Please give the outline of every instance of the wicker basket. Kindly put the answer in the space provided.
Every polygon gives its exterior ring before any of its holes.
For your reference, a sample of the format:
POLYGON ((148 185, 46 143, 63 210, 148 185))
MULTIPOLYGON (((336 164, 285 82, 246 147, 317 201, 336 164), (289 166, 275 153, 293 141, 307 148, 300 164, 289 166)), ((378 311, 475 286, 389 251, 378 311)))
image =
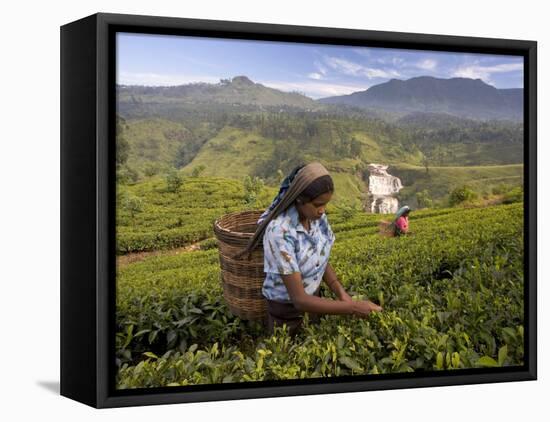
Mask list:
POLYGON ((253 235, 257 227, 256 223, 263 211, 246 211, 227 214, 214 222, 214 231, 218 240, 221 271, 221 280, 223 287, 224 297, 232 313, 245 320, 266 320, 266 302, 261 292, 262 286, 265 279, 263 253, 263 244, 261 240, 247 261, 246 256, 239 260, 231 259, 235 254, 244 249, 253 235))

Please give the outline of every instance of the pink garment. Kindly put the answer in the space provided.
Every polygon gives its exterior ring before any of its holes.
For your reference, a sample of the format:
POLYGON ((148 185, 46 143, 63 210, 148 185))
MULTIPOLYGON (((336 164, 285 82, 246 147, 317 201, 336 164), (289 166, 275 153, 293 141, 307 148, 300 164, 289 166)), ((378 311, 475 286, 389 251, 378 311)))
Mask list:
POLYGON ((406 233, 408 230, 408 218, 401 216, 402 217, 398 218, 395 224, 398 229, 403 233, 406 233))

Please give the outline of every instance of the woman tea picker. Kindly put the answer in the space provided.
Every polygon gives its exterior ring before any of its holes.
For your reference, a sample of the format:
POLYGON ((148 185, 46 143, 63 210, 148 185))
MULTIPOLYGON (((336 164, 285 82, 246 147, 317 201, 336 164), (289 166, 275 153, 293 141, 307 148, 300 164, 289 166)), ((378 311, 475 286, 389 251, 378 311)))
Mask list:
POLYGON ((391 222, 383 221, 380 224, 380 232, 382 235, 398 237, 404 235, 409 234, 409 216, 411 209, 409 206, 405 205, 398 210, 394 218, 391 222))
POLYGON ((406 205, 398 209, 392 221, 381 221, 379 226, 381 235, 386 236, 398 237, 409 233, 409 214, 411 211, 410 206, 406 205))
POLYGON ((325 167, 318 162, 295 168, 282 184, 279 193, 273 202, 258 220, 258 228, 245 250, 235 257, 250 253, 263 237, 264 255, 264 270, 266 274, 262 290, 263 296, 267 299, 268 327, 271 333, 274 326, 286 324, 292 335, 300 328, 304 312, 316 314, 349 314, 364 318, 372 311, 381 311, 381 307, 367 300, 353 300, 342 286, 328 261, 335 238, 325 214, 327 203, 331 200, 334 189, 333 181, 325 167), (339 299, 337 300, 319 297, 320 284, 323 280, 339 299))
POLYGON ((398 210, 394 219, 393 223, 394 235, 396 236, 400 236, 408 233, 409 226, 409 222, 408 218, 411 210, 408 206, 404 206, 398 210))

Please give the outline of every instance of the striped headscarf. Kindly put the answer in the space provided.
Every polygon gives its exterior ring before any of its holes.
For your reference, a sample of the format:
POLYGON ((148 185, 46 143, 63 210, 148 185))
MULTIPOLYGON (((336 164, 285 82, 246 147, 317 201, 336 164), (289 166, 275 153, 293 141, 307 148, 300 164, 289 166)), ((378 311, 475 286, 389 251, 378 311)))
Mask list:
POLYGON ((317 162, 313 162, 300 168, 296 168, 283 182, 279 192, 272 203, 258 221, 258 226, 253 236, 250 240, 246 248, 236 254, 233 258, 238 259, 244 255, 249 259, 252 252, 256 247, 262 238, 266 228, 270 221, 275 218, 288 208, 305 189, 318 178, 329 174, 326 168, 321 164, 317 162), (288 187, 284 186, 288 183, 288 187))

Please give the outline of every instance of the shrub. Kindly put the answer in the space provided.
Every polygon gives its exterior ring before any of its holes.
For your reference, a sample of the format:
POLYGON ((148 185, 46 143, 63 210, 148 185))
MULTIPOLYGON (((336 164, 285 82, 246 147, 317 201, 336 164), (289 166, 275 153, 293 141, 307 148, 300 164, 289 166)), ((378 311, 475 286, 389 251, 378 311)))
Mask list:
POLYGON ((159 173, 161 169, 159 164, 157 163, 146 163, 143 168, 143 172, 145 176, 150 177, 151 177, 159 173))
POLYGON ((511 187, 509 185, 502 183, 498 185, 493 187, 492 190, 492 194, 495 195, 502 195, 511 190, 511 187))
POLYGON ((141 178, 137 170, 127 165, 124 165, 117 169, 116 174, 117 183, 122 184, 130 184, 135 183, 141 178))
POLYGON ((212 249, 216 249, 218 246, 218 242, 216 238, 209 238, 211 239, 206 239, 200 242, 199 247, 200 245, 200 250, 204 250, 203 251, 212 249))
POLYGON ((427 190, 422 190, 424 191, 417 192, 416 196, 417 202, 419 208, 432 208, 433 206, 433 200, 431 199, 427 190))
POLYGON ((345 221, 350 219, 357 215, 361 210, 360 209, 357 205, 356 203, 352 203, 342 202, 337 208, 340 214, 340 215, 344 220, 345 221))
POLYGON ((503 203, 507 204, 516 202, 520 202, 523 201, 524 193, 523 187, 516 187, 504 194, 503 203))
POLYGON ((143 210, 143 200, 138 197, 130 195, 125 195, 125 196, 122 201, 122 207, 128 211, 132 217, 132 218, 136 216, 135 215, 143 210))
POLYGON ((244 200, 246 205, 251 206, 255 204, 258 196, 262 190, 264 186, 263 180, 256 176, 252 178, 248 174, 244 179, 243 183, 244 193, 244 200))
POLYGON ((203 172, 206 168, 204 165, 200 165, 196 167, 192 170, 192 177, 199 177, 203 172))
POLYGON ((173 169, 172 168, 165 176, 166 186, 166 190, 173 193, 177 192, 180 188, 183 183, 183 180, 181 176, 177 170, 173 169))
POLYGON ((464 202, 473 200, 477 198, 477 193, 470 188, 468 186, 464 185, 453 190, 450 195, 449 202, 450 206, 455 206, 464 202))

